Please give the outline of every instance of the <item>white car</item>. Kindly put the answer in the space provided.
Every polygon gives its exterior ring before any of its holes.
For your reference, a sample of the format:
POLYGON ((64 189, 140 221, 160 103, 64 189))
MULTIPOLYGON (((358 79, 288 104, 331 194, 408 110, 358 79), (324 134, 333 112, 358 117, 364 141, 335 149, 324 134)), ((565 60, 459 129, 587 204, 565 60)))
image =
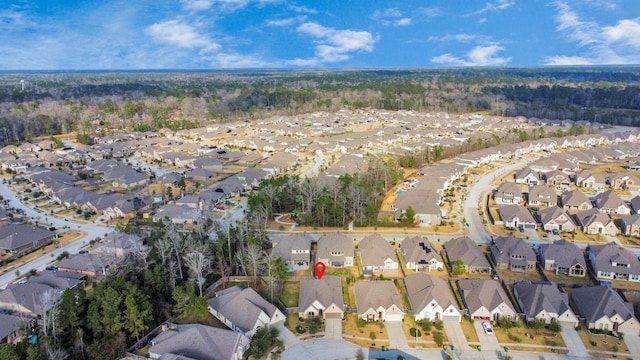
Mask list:
POLYGON ((494 333, 493 329, 490 323, 488 322, 484 322, 483 321, 482 326, 486 335, 493 335, 494 333))

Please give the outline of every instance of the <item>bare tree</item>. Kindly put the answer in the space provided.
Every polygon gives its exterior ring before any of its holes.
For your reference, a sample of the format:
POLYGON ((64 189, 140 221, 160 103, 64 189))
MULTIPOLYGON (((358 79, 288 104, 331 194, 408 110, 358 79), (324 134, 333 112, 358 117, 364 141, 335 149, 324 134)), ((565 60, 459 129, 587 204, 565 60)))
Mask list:
POLYGON ((54 324, 55 329, 55 312, 54 307, 58 299, 56 295, 56 292, 53 288, 46 291, 41 294, 39 299, 42 307, 43 313, 42 317, 43 319, 43 328, 45 336, 49 335, 48 331, 50 322, 54 324))
POLYGON ((202 250, 196 249, 186 254, 184 258, 185 265, 188 267, 195 281, 199 288, 200 296, 203 296, 203 287, 205 283, 207 275, 212 271, 211 266, 211 260, 206 256, 202 250))
POLYGON ((237 257, 243 272, 245 276, 248 276, 252 278, 252 282, 255 286, 257 283, 257 279, 266 262, 264 255, 264 253, 259 245, 255 243, 248 243, 241 253, 237 253, 237 257))

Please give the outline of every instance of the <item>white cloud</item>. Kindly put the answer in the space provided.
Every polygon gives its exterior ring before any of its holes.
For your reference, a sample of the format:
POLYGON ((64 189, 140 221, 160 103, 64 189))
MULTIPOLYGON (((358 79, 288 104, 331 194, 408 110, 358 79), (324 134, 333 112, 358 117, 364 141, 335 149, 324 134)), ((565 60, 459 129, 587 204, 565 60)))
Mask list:
MULTIPOLYGON (((371 33, 365 31, 345 30, 337 30, 333 28, 329 28, 312 22, 301 24, 296 30, 301 34, 309 36, 315 39, 315 61, 319 63, 330 63, 348 60, 353 52, 371 52, 378 39, 374 37, 371 33)), ((304 60, 297 59, 292 61, 312 61, 312 59, 304 60)))
POLYGON ((222 68, 261 68, 274 66, 274 64, 265 61, 259 58, 250 55, 240 54, 219 53, 212 57, 212 65, 222 68))
POLYGON ((406 26, 411 24, 411 19, 407 17, 403 17, 403 13, 396 8, 386 8, 386 9, 374 11, 371 17, 374 20, 379 22, 385 26, 406 26))
POLYGON ((23 12, 18 11, 6 10, 0 10, 0 28, 9 31, 18 31, 26 28, 35 27, 36 25, 33 21, 28 19, 23 12))
POLYGON ((498 0, 494 3, 487 2, 484 7, 476 11, 475 11, 467 15, 478 15, 483 14, 489 12, 499 12, 515 5, 515 0, 498 0))
POLYGON ((231 11, 240 9, 245 7, 253 2, 257 3, 260 5, 271 3, 276 3, 282 0, 180 0, 186 10, 192 10, 196 11, 201 10, 206 10, 210 9, 214 5, 218 6, 222 9, 231 11))
POLYGON ((432 18, 433 17, 438 17, 444 15, 443 11, 439 8, 435 7, 432 7, 428 8, 419 8, 415 11, 419 14, 423 16, 432 18))
POLYGON ((170 20, 161 23, 157 23, 150 26, 145 29, 146 33, 158 40, 182 48, 199 48, 206 52, 217 50, 220 46, 208 37, 198 33, 195 28, 190 25, 182 23, 177 20, 170 20))
POLYGON ((578 15, 567 2, 555 2, 557 12, 555 19, 558 24, 556 30, 564 35, 567 40, 574 42, 582 49, 582 54, 569 56, 565 55, 550 56, 544 60, 547 65, 560 65, 609 64, 635 64, 640 62, 640 18, 619 20, 617 24, 612 26, 603 26, 593 21, 582 21, 578 15))
POLYGON ((299 13, 303 13, 314 14, 318 13, 318 11, 314 9, 304 6, 299 6, 292 5, 288 6, 294 11, 299 13))
POLYGON ((454 41, 466 43, 471 42, 490 42, 491 38, 486 36, 475 34, 471 34, 461 33, 459 34, 450 34, 443 36, 438 37, 436 36, 431 36, 426 40, 434 42, 449 42, 454 41))
POLYGON ((451 66, 506 66, 511 59, 511 57, 500 57, 496 56, 498 52, 504 50, 504 47, 496 44, 484 45, 480 45, 473 48, 468 52, 466 58, 457 57, 448 53, 434 57, 430 60, 434 63, 451 66))
POLYGON ((546 65, 568 66, 569 65, 593 65, 592 61, 583 57, 575 56, 555 56, 546 58, 546 65))
POLYGON ((291 18, 275 20, 269 20, 265 22, 267 26, 272 26, 283 27, 290 26, 296 23, 300 23, 306 21, 307 17, 308 16, 297 16, 291 18))

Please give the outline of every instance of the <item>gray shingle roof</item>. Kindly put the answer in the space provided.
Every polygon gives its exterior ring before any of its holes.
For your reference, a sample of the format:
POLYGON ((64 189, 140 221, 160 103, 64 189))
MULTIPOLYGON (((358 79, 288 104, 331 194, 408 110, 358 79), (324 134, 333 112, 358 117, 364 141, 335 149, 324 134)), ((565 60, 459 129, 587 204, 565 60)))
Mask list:
POLYGON ((275 306, 268 302, 254 290, 250 288, 243 288, 235 286, 218 292, 215 297, 208 301, 209 306, 221 314, 244 332, 252 330, 256 324, 261 313, 265 313, 270 319, 277 310, 275 306))
POLYGON ((474 279, 469 279, 465 280, 458 280, 458 285, 464 299, 465 304, 472 314, 482 307, 484 307, 490 311, 491 311, 498 307, 500 304, 505 303, 508 308, 515 313, 516 312, 510 301, 508 296, 498 281, 494 280, 474 279))
POLYGON ((344 305, 342 289, 342 282, 340 277, 327 275, 319 279, 308 279, 300 281, 300 288, 298 306, 301 312, 313 304, 316 300, 326 308, 333 304, 334 304, 344 311, 344 305))
POLYGON ((562 314, 571 309, 568 303, 568 294, 560 292, 556 285, 548 283, 540 283, 534 284, 526 282, 518 282, 514 287, 520 302, 526 315, 531 318, 538 316, 541 312, 545 311, 551 313, 562 314))
POLYGON ((188 324, 186 325, 175 325, 170 329, 162 332, 152 340, 152 345, 149 349, 149 353, 158 355, 171 354, 177 355, 179 359, 216 360, 226 360, 235 359, 236 351, 239 346, 248 344, 249 340, 242 335, 229 330, 223 329, 197 324, 188 324))
POLYGON ((383 266, 386 259, 391 259, 395 262, 398 261, 394 250, 391 244, 380 235, 376 233, 365 237, 358 243, 358 251, 360 254, 363 267, 368 265, 383 266))
POLYGON ((318 241, 317 257, 324 259, 344 259, 345 256, 354 257, 354 248, 352 239, 343 234, 337 232, 323 235, 318 241), (345 254, 341 256, 332 255, 331 252, 340 252, 345 254))
POLYGON ((4 226, 0 227, 0 249, 5 249, 11 251, 18 249, 33 243, 45 240, 52 239, 55 233, 43 227, 38 227, 28 224, 9 224, 4 226))
POLYGON ((590 207, 592 207, 591 201, 589 199, 585 194, 578 190, 572 190, 570 191, 566 191, 561 194, 560 199, 561 197, 561 202, 563 206, 576 207, 586 204, 590 207))
POLYGON ((513 261, 512 256, 524 256, 524 261, 536 261, 536 254, 528 243, 522 239, 514 236, 499 236, 494 239, 494 242, 491 246, 491 252, 496 263, 512 263, 513 261))
POLYGON ((449 288, 442 278, 436 277, 423 273, 407 275, 404 279, 407 291, 412 307, 414 313, 418 313, 432 300, 434 300, 444 309, 451 305, 457 308, 457 304, 450 292, 449 288))
POLYGON ((464 237, 455 238, 448 241, 444 246, 446 250, 449 260, 452 264, 458 259, 462 260, 465 265, 473 267, 489 268, 491 267, 488 261, 475 242, 465 235, 464 237))
POLYGON ((640 274, 640 261, 632 252, 625 248, 614 242, 601 245, 591 245, 589 250, 591 254, 593 254, 595 261, 592 265, 595 271, 608 272, 619 274, 640 274))
POLYGON ((296 233, 290 235, 273 237, 272 242, 274 245, 271 251, 271 255, 280 257, 284 260, 299 261, 310 261, 310 255, 311 243, 313 239, 311 236, 305 233, 296 233), (308 253, 296 253, 292 250, 306 250, 308 253))
POLYGON ((505 221, 509 222, 513 222, 516 217, 519 221, 518 224, 529 223, 537 223, 529 211, 525 207, 518 205, 499 205, 499 211, 501 218, 505 221))
POLYGON ((634 317, 632 304, 624 301, 616 291, 609 287, 603 286, 592 286, 588 287, 582 287, 574 289, 572 293, 572 298, 580 314, 585 317, 588 323, 593 323, 604 316, 610 318, 617 314, 622 317, 625 321, 634 317))
POLYGON ((551 244, 542 244, 539 249, 542 260, 554 260, 556 267, 565 268, 569 268, 579 263, 583 269, 586 269, 586 262, 582 250, 576 245, 565 240, 558 240, 551 244))
POLYGON ((435 257, 439 261, 441 261, 440 257, 433 247, 432 247, 427 238, 418 236, 408 237, 403 240, 400 245, 405 262, 413 262, 417 264, 422 261, 427 262, 435 257), (424 249, 429 248, 429 252, 424 249), (420 245, 422 243, 424 247, 420 245))
POLYGON ((381 306, 386 309, 389 309, 393 304, 399 309, 403 309, 397 289, 392 281, 359 281, 354 284, 357 310, 358 310, 358 314, 364 314, 369 308, 376 309, 381 306))

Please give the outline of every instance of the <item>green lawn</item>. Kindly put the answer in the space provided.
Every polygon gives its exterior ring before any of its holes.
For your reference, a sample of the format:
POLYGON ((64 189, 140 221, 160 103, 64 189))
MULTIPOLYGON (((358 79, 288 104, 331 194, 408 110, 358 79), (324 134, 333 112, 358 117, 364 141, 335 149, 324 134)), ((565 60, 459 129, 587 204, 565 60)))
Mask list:
POLYGON ((279 298, 286 307, 294 307, 298 306, 298 301, 300 289, 300 281, 287 281, 284 285, 282 294, 279 298))

